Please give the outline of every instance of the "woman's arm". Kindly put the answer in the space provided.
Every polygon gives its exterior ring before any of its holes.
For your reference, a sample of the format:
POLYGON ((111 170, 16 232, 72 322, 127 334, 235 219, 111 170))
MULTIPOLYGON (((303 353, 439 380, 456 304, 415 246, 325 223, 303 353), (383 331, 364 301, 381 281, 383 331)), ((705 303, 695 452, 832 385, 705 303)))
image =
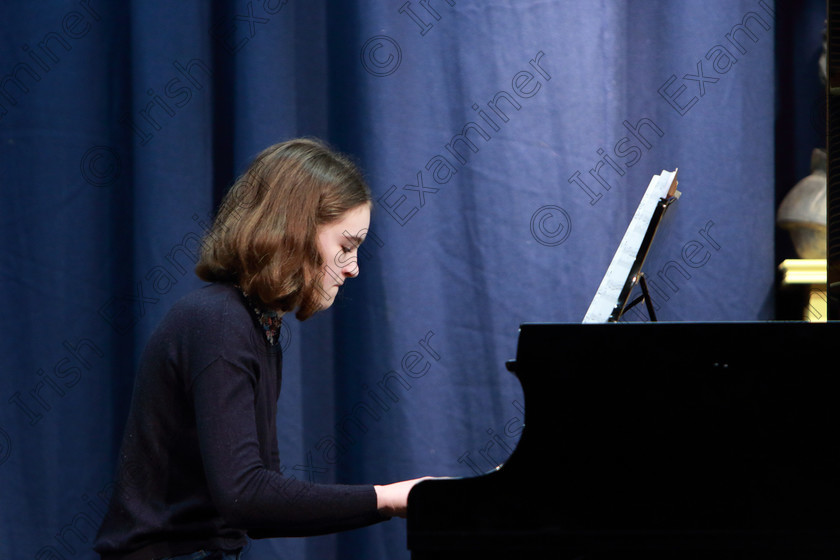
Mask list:
MULTIPOLYGON (((298 479, 293 475, 286 476, 268 468, 261 455, 262 446, 271 443, 259 441, 254 404, 256 379, 252 374, 219 358, 196 377, 190 388, 194 403, 201 455, 208 486, 213 502, 227 523, 246 530, 259 530, 260 536, 304 536, 322 534, 366 526, 387 518, 387 514, 380 512, 376 490, 372 485, 343 485, 319 484, 298 479)), ((389 499, 387 507, 399 512, 399 498, 389 499)))

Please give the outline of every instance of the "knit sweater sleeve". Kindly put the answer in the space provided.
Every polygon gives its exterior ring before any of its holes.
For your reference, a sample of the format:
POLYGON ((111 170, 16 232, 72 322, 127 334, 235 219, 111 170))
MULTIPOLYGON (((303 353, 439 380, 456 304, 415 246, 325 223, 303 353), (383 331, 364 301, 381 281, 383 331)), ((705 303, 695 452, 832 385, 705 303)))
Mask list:
POLYGON ((261 458, 260 443, 255 420, 255 393, 257 380, 252 373, 220 357, 208 365, 193 381, 191 389, 195 410, 198 439, 207 482, 214 504, 227 523, 245 529, 254 538, 316 535, 366 526, 387 518, 377 511, 375 490, 371 485, 347 485, 319 484, 297 479, 293 474, 287 476, 268 467, 261 458))

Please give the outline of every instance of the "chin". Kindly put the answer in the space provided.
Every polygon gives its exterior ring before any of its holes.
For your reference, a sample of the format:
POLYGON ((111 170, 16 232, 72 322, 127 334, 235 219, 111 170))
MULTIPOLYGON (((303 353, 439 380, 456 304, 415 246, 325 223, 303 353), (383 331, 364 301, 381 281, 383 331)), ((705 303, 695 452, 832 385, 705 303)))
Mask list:
POLYGON ((321 298, 321 302, 320 309, 323 310, 327 309, 332 306, 332 305, 335 301, 335 294, 331 294, 329 298, 325 298, 323 297, 321 298))

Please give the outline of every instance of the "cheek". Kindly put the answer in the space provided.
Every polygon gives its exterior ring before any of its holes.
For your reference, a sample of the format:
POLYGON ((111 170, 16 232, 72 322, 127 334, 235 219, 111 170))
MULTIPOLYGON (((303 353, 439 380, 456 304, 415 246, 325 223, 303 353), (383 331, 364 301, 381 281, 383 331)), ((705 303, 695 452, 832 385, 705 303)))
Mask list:
POLYGON ((322 264, 327 264, 330 262, 329 249, 329 245, 323 238, 319 238, 317 245, 318 253, 321 258, 322 264))
POLYGON ((332 268, 336 268, 336 249, 331 247, 321 252, 322 260, 322 265, 328 267, 332 268))

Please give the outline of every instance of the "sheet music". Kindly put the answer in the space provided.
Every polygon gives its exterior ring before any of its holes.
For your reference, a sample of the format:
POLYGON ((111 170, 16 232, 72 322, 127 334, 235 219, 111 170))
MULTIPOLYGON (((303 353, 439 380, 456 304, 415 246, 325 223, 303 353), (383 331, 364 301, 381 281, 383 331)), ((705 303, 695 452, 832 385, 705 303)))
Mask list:
POLYGON ((661 174, 653 176, 615 254, 582 322, 586 323, 607 322, 616 305, 636 259, 641 245, 660 199, 665 199, 674 194, 672 187, 678 170, 671 172, 663 170, 661 174))

